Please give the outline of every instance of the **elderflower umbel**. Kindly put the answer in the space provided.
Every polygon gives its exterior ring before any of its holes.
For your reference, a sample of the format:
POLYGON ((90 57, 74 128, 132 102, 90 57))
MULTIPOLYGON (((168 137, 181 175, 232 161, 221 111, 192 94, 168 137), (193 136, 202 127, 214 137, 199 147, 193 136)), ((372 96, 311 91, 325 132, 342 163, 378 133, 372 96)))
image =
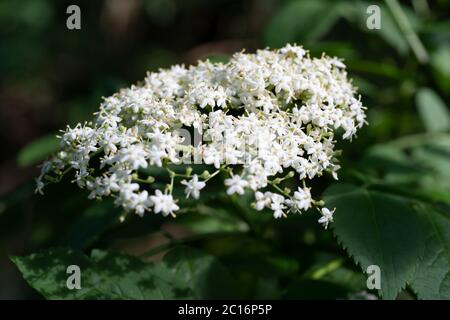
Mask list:
POLYGON ((72 172, 77 186, 90 190, 89 198, 114 197, 116 204, 139 215, 150 212, 174 215, 179 208, 173 191, 184 187, 186 196, 200 200, 200 193, 210 181, 223 177, 227 193, 241 195, 247 191, 255 194, 253 206, 256 210, 271 209, 275 218, 285 217, 290 213, 303 212, 313 207, 320 209, 323 216, 318 220, 326 227, 332 221, 334 212, 322 207, 324 202, 312 200, 311 191, 307 186, 309 180, 327 173, 337 179, 338 168, 335 131, 343 131, 341 138, 351 140, 365 123, 365 111, 355 90, 347 76, 345 64, 341 60, 323 55, 319 58, 312 57, 302 47, 289 45, 277 50, 258 50, 255 54, 235 53, 227 64, 206 61, 187 67, 180 65, 148 74, 142 85, 123 89, 103 101, 93 121, 66 129, 61 136, 61 150, 42 166, 41 174, 37 179, 37 192, 41 193, 46 184, 72 172), (173 171, 170 166, 184 163, 185 159, 212 166, 216 171, 207 175, 189 170, 184 174, 173 171), (161 183, 148 175, 156 167, 166 172, 170 182, 161 190, 161 183), (201 134, 201 142, 191 143, 180 130, 201 134), (292 192, 282 185, 289 179, 295 179, 302 187, 292 192))

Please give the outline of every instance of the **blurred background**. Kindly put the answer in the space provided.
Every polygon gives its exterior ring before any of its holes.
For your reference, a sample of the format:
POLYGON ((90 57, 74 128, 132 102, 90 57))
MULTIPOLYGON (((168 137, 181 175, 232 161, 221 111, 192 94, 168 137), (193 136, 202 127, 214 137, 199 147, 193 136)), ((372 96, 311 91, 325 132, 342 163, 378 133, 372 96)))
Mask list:
MULTIPOLYGON (((103 0, 94 1, 2 0, 0 4, 0 141, 2 148, 0 161, 0 299, 39 297, 25 284, 7 256, 11 254, 26 254, 50 245, 58 245, 71 234, 75 242, 78 234, 71 229, 79 213, 91 206, 85 195, 69 182, 48 189, 45 197, 33 195, 33 179, 38 173, 37 165, 59 146, 55 135, 66 126, 89 120, 100 104, 101 98, 142 80, 148 70, 153 71, 176 64, 194 64, 198 60, 226 61, 231 53, 245 49, 251 53, 258 48, 283 46, 288 42, 301 44, 315 56, 323 52, 343 58, 368 110, 369 126, 362 130, 358 138, 345 148, 343 166, 353 167, 361 162, 368 147, 426 131, 449 131, 447 116, 450 94, 450 0, 379 1, 325 0, 103 0), (81 30, 67 30, 67 6, 77 4, 81 10, 81 30), (366 8, 376 3, 381 10, 381 30, 368 30, 366 23, 369 15, 366 8), (424 105, 431 105, 435 113, 424 115, 424 105)), ((435 194, 448 199, 448 183, 442 178, 435 194)), ((442 161, 441 176, 450 177, 450 162, 442 161)), ((421 183, 435 184, 435 180, 421 179, 421 183)), ((379 169, 369 165, 370 170, 379 169)))

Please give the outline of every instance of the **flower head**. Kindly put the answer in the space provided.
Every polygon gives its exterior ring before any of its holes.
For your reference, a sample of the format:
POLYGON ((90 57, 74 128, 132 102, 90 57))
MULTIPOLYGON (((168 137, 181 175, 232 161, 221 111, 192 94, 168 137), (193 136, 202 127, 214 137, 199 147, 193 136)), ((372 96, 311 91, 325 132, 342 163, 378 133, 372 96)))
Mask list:
MULTIPOLYGON (((38 178, 36 191, 41 194, 47 182, 70 171, 79 187, 88 189, 90 198, 114 197, 116 205, 141 215, 148 211, 169 216, 179 209, 172 190, 183 187, 187 197, 200 198, 200 192, 215 175, 222 172, 227 194, 243 195, 247 189, 255 194, 255 210, 272 210, 275 218, 284 217, 289 213, 306 211, 317 203, 312 199, 310 189, 306 187, 306 181, 327 173, 336 178, 339 167, 335 148, 336 132, 343 132, 341 138, 350 140, 365 123, 365 110, 355 89, 348 78, 344 63, 337 58, 324 55, 314 59, 303 47, 289 44, 278 50, 263 49, 251 54, 241 52, 234 54, 227 64, 205 61, 189 67, 178 66, 149 73, 142 85, 125 88, 103 101, 93 121, 66 128, 61 137, 61 150, 49 161, 45 162, 38 178), (196 172, 180 174, 169 166, 182 164, 185 159, 194 164, 207 164, 215 167, 216 171, 209 176, 196 172), (160 182, 148 175, 153 169, 167 174, 169 182, 162 193, 160 182), (180 129, 200 133, 204 139, 199 143, 192 144, 180 133, 180 129), (297 184, 304 186, 293 192, 282 187, 283 181, 295 178, 297 184)), ((319 222, 326 227, 332 220, 332 212, 324 208, 319 222)))

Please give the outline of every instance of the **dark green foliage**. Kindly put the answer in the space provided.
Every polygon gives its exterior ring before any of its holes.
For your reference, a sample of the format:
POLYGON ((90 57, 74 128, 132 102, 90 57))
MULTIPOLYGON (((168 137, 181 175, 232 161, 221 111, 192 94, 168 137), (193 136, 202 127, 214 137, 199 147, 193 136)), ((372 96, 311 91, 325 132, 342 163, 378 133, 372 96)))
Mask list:
MULTIPOLYGON (((0 257, 0 299, 19 291, 19 297, 44 297, 50 299, 172 299, 186 298, 325 299, 384 298, 450 299, 450 30, 449 1, 380 1, 381 30, 369 30, 366 26, 367 8, 373 2, 356 0, 166 1, 144 0, 137 14, 119 20, 108 11, 104 1, 79 1, 82 12, 82 31, 68 31, 65 27, 65 9, 72 2, 43 0, 0 1, 1 140, 2 148, 1 187, 9 193, 0 199, 0 251, 9 254, 27 283, 36 290, 35 295, 22 292, 19 275, 6 257, 0 257), (266 46, 279 47, 288 42, 302 44, 318 57, 323 52, 343 59, 367 109, 368 123, 351 143, 337 143, 342 150, 340 180, 338 184, 325 177, 309 182, 316 198, 324 197, 328 208, 336 208, 334 222, 326 232, 317 223, 319 215, 313 211, 275 221, 268 212, 257 212, 250 207, 251 196, 227 197, 219 177, 205 189, 200 200, 183 199, 176 219, 149 214, 141 218, 116 208, 111 201, 101 202, 91 200, 66 177, 59 184, 49 186, 44 197, 33 193, 34 167, 58 148, 55 133, 66 126, 89 120, 102 98, 141 79, 146 71, 206 58, 225 62, 231 53, 246 47, 249 52, 266 46), (381 291, 367 290, 365 271, 370 264, 381 267, 381 291), (73 264, 81 266, 81 291, 66 289, 67 267, 73 264), (398 21, 401 16, 407 17, 407 25, 398 21), (19 186, 22 176, 30 181, 19 186)), ((160 169, 151 167, 141 173, 161 179, 160 169)), ((186 167, 176 166, 173 171, 184 172, 186 167)))
POLYGON ((230 298, 235 297, 234 281, 226 269, 213 257, 193 249, 180 247, 169 251, 162 262, 154 263, 144 262, 138 258, 116 253, 98 250, 93 250, 89 258, 81 252, 63 248, 52 249, 24 257, 12 257, 12 259, 30 285, 48 299, 181 299, 230 298), (69 290, 66 284, 68 275, 66 271, 69 265, 78 265, 81 271, 81 290, 69 290))

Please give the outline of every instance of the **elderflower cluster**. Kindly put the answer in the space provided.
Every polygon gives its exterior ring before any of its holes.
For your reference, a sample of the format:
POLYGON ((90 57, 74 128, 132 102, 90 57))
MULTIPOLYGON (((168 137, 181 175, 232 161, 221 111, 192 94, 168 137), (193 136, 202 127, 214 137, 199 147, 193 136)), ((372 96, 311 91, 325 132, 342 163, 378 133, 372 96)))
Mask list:
POLYGON ((141 215, 148 211, 174 216, 179 207, 173 193, 174 188, 184 188, 185 196, 198 199, 210 180, 223 177, 227 195, 253 192, 255 199, 253 205, 256 210, 271 209, 275 218, 283 217, 290 213, 303 212, 315 206, 321 214, 319 221, 326 227, 333 220, 332 212, 323 206, 323 202, 312 199, 308 181, 327 172, 337 179, 338 163, 335 147, 335 132, 339 130, 343 139, 351 139, 365 123, 364 108, 347 76, 344 64, 338 59, 325 56, 313 58, 302 47, 289 45, 277 50, 258 50, 255 54, 237 53, 226 63, 199 62, 197 66, 177 66, 148 74, 142 85, 124 89, 103 101, 94 121, 68 129, 61 135, 61 151, 43 165, 41 174, 37 180, 37 191, 42 192, 44 185, 71 171, 79 187, 89 189, 91 198, 114 197, 117 205, 141 215), (169 165, 192 163, 214 166, 214 172, 193 172, 191 167, 182 175, 170 169, 169 165), (152 177, 145 175, 145 168, 162 167, 171 181, 164 187, 152 177), (182 130, 202 136, 193 144, 186 135, 179 134, 182 130), (290 180, 300 186, 294 192, 284 186, 290 180))

